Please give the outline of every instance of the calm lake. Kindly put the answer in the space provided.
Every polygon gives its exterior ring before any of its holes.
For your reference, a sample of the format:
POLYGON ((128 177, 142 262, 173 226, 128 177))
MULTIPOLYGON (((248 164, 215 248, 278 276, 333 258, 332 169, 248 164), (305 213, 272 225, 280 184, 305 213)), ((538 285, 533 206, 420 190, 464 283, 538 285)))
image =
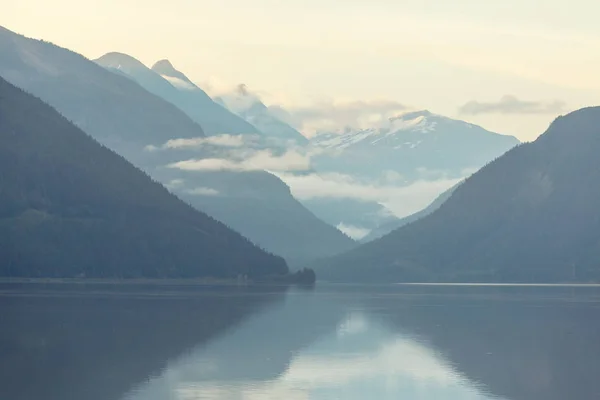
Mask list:
POLYGON ((545 400, 562 399, 600 399, 600 287, 448 286, 421 286, 399 285, 377 286, 319 285, 313 289, 271 287, 105 284, 0 284, 0 400, 96 400, 301 399, 545 400))

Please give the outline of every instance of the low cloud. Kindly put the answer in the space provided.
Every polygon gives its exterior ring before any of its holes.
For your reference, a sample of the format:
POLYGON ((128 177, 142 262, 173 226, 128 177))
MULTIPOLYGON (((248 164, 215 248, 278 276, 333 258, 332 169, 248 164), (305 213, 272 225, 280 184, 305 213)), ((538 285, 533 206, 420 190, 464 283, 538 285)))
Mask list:
POLYGON ((206 137, 184 138, 170 139, 160 147, 149 145, 145 147, 145 151, 151 151, 181 149, 189 149, 200 148, 204 146, 209 146, 231 148, 238 148, 252 145, 259 139, 257 135, 237 135, 224 134, 206 137))
POLYGON ((215 158, 195 159, 185 160, 171 164, 167 167, 190 171, 221 171, 225 170, 238 171, 251 171, 264 170, 278 172, 306 171, 311 168, 310 155, 294 150, 290 150, 280 155, 275 154, 270 150, 260 150, 249 153, 246 158, 237 160, 233 159, 215 158))
POLYGON ((310 136, 318 132, 338 132, 346 127, 359 128, 366 128, 406 111, 407 107, 399 102, 386 100, 378 101, 353 101, 349 102, 333 101, 320 101, 308 106, 289 107, 285 108, 275 105, 269 107, 270 111, 280 119, 302 131, 305 135, 310 136))
POLYGON ((363 228, 355 226, 349 224, 339 223, 336 228, 351 238, 355 240, 359 240, 365 237, 370 233, 370 229, 363 228))
POLYGON ((365 182, 359 181, 350 176, 336 173, 298 175, 287 173, 281 173, 276 175, 289 185, 294 196, 301 200, 315 198, 347 198, 365 201, 374 201, 379 202, 392 211, 397 217, 403 217, 421 210, 434 200, 439 194, 458 183, 463 178, 442 178, 435 180, 420 180, 403 186, 381 182, 365 182))
POLYGON ((190 148, 200 147, 204 145, 209 145, 223 147, 242 147, 252 138, 241 135, 234 135, 224 134, 222 135, 212 136, 203 138, 181 139, 171 139, 165 143, 164 147, 169 149, 190 148))
POLYGON ((558 100, 543 102, 545 101, 523 101, 514 96, 506 95, 496 102, 486 102, 470 101, 459 108, 459 113, 467 115, 490 114, 494 113, 499 114, 559 114, 565 111, 565 103, 558 100))

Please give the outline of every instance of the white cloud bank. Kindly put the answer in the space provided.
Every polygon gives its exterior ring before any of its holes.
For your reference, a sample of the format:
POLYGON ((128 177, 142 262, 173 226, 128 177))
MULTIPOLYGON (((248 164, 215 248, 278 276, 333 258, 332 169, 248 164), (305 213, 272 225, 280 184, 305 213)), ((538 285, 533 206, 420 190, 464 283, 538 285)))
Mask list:
POLYGON ((290 150, 280 155, 275 154, 270 150, 258 150, 250 153, 247 158, 241 159, 210 158, 200 159, 191 159, 177 162, 169 165, 168 168, 173 168, 190 171, 222 171, 226 170, 235 171, 251 171, 264 170, 278 172, 306 171, 311 168, 310 155, 294 150, 290 150))
POLYGON ((449 179, 421 180, 402 186, 386 184, 359 182, 350 176, 336 173, 299 175, 285 173, 276 175, 290 186, 294 196, 300 200, 314 198, 348 198, 366 201, 375 201, 381 203, 399 217, 403 217, 421 210, 437 197, 441 193, 456 184, 464 178, 449 179))
POLYGON ((339 132, 347 127, 363 129, 372 127, 383 121, 407 111, 407 107, 399 102, 388 100, 374 100, 372 101, 320 101, 310 105, 284 108, 278 105, 273 105, 269 107, 273 115, 298 129, 307 136, 312 136, 318 132, 339 132))
POLYGON ((250 146, 256 143, 259 139, 258 135, 251 134, 243 135, 238 135, 223 134, 207 137, 183 138, 170 139, 162 145, 158 147, 153 145, 149 145, 145 147, 146 151, 170 150, 185 149, 196 149, 205 146, 210 146, 230 148, 241 148, 246 146, 250 146))

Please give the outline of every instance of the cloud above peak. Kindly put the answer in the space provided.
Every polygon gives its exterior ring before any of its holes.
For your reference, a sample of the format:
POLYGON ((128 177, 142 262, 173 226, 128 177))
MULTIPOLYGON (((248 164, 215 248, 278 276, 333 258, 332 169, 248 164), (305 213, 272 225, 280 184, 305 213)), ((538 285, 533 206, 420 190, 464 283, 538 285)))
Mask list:
POLYGON ((458 183, 463 178, 452 178, 440 176, 435 179, 422 179, 408 184, 402 185, 392 182, 361 181, 351 176, 338 173, 326 173, 320 174, 312 173, 300 175, 289 173, 278 173, 277 176, 290 186, 293 195, 300 200, 315 198, 346 198, 364 201, 372 201, 381 203, 399 217, 403 217, 419 211, 432 201, 442 192, 458 183))
POLYGON ((518 99, 516 96, 506 95, 496 102, 488 102, 470 101, 459 108, 459 113, 466 115, 493 114, 559 114, 565 111, 565 103, 559 100, 547 101, 526 101, 518 99))
POLYGON ((318 132, 333 132, 345 127, 360 128, 368 128, 381 121, 397 115, 407 110, 407 105, 391 100, 375 100, 371 101, 319 101, 310 105, 289 107, 285 108, 277 105, 269 106, 270 111, 280 119, 300 130, 307 136, 313 135, 318 132))

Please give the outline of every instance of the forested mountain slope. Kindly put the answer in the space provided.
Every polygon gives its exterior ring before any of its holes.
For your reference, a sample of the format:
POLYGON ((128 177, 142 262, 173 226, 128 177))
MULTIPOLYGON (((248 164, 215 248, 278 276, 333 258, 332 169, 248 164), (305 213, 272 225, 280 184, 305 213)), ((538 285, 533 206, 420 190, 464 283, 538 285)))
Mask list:
POLYGON ((283 259, 265 252, 221 223, 187 205, 120 156, 99 144, 45 103, 0 79, 0 260, 0 276, 27 277, 180 277, 184 278, 199 277, 233 278, 242 273, 254 277, 288 273, 287 265, 283 259))

